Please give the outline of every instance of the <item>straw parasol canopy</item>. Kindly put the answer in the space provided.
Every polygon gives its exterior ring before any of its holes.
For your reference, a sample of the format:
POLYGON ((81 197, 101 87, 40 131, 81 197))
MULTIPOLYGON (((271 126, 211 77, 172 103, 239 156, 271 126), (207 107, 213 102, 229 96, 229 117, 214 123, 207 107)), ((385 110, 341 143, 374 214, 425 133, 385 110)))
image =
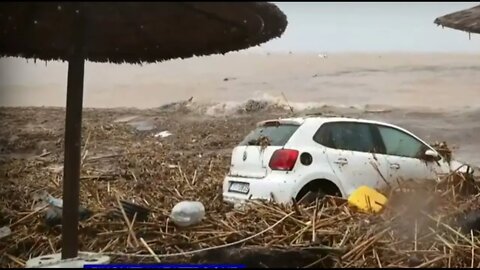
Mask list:
POLYGON ((120 2, 116 3, 56 2, 41 3, 31 2, 1 2, 0 7, 0 56, 32 58, 43 60, 59 60, 68 61, 68 72, 65 134, 62 229, 62 259, 78 257, 78 222, 82 107, 83 101, 84 60, 96 62, 125 63, 147 63, 163 61, 170 59, 224 53, 255 46, 281 36, 285 31, 287 24, 286 16, 273 4, 262 2, 215 2, 211 3, 203 2, 120 2))
POLYGON ((480 5, 471 8, 459 11, 442 16, 435 19, 434 23, 446 27, 463 31, 470 33, 480 33, 480 5))
POLYGON ((221 53, 243 49, 263 43, 282 34, 286 28, 287 22, 285 15, 275 6, 264 2, 230 3, 162 2, 78 3, 73 2, 57 3, 31 3, 13 2, 0 4, 0 54, 4 56, 16 56, 46 60, 68 60, 74 44, 79 37, 78 31, 82 33, 84 59, 95 62, 131 63, 154 62, 176 58, 180 58, 221 53), (74 21, 80 17, 84 20, 83 27, 78 30, 74 21))

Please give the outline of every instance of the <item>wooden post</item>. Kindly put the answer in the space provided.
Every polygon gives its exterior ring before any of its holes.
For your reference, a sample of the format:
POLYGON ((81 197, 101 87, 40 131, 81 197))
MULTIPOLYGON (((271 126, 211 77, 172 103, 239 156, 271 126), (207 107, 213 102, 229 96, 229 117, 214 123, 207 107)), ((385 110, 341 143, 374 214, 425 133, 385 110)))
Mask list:
POLYGON ((81 137, 82 119, 83 97, 84 75, 84 66, 83 41, 85 25, 83 10, 79 9, 75 17, 75 26, 77 32, 76 40, 74 40, 73 48, 68 67, 67 92, 65 132, 64 167, 63 190, 62 229, 62 259, 74 258, 78 256, 79 195, 79 190, 81 155, 81 137))
POLYGON ((78 235, 79 213, 79 188, 80 174, 81 152, 81 136, 83 97, 84 59, 82 57, 70 59, 68 67, 67 100, 66 111, 65 136, 64 165, 63 194, 62 233, 62 259, 73 258, 77 257, 78 253, 78 235))

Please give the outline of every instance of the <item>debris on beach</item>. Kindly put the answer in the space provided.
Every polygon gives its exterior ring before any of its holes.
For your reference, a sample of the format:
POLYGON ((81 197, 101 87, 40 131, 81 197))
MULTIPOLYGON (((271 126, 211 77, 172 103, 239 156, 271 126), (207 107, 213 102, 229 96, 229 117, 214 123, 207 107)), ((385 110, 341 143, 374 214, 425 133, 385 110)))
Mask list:
POLYGON ((10 227, 6 226, 0 228, 0 239, 4 238, 12 234, 10 227))
POLYGON ((478 235, 480 232, 480 209, 475 209, 465 213, 460 214, 457 218, 457 226, 459 226, 462 232, 468 235, 471 231, 472 233, 473 234, 478 235))
POLYGON ((388 113, 392 111, 389 109, 385 109, 379 108, 375 109, 371 108, 373 109, 365 109, 364 112, 367 113, 388 113))
MULTIPOLYGON (((35 207, 36 211, 44 210, 44 220, 47 225, 52 227, 58 225, 62 223, 62 216, 63 200, 54 197, 50 194, 44 190, 33 194, 32 196, 35 203, 36 201, 35 207)), ((88 219, 92 215, 92 211, 82 206, 79 206, 79 219, 82 220, 88 219)))
MULTIPOLYGON (((58 207, 52 206, 51 206, 46 209, 44 216, 44 220, 47 225, 51 227, 62 224, 62 214, 63 209, 58 207)), ((79 220, 82 221, 88 219, 94 213, 88 209, 82 206, 79 206, 79 220)))
POLYGON ((138 118, 140 116, 134 115, 128 115, 130 116, 126 116, 118 118, 115 121, 114 119, 114 123, 125 123, 129 122, 138 118))
POLYGON ((244 107, 244 111, 247 113, 253 113, 258 112, 263 110, 269 105, 267 101, 260 101, 252 100, 248 100, 245 105, 244 107))
POLYGON ((158 109, 161 111, 166 112, 187 112, 189 111, 188 107, 192 104, 194 96, 193 98, 193 96, 188 99, 188 100, 176 102, 174 102, 160 106, 158 109))
POLYGON ((205 216, 205 210, 204 206, 201 202, 195 201, 182 201, 174 206, 171 212, 170 217, 174 224, 181 227, 186 227, 198 224, 205 216))
POLYGON ((234 77, 227 77, 222 80, 224 81, 228 81, 235 80, 238 78, 234 77))
POLYGON ((63 173, 63 165, 59 164, 55 164, 48 167, 50 168, 47 168, 53 172, 53 173, 58 174, 63 173))
POLYGON ((136 130, 141 132, 146 131, 150 131, 154 129, 155 128, 154 123, 150 120, 142 120, 144 121, 130 122, 127 124, 135 128, 136 130))
MULTIPOLYGON (((469 213, 480 209, 480 200, 477 180, 467 174, 456 172, 440 177, 439 181, 403 183, 397 187, 379 191, 387 197, 388 201, 381 212, 374 214, 356 211, 343 199, 327 196, 317 203, 283 205, 272 202, 251 201, 236 209, 222 201, 222 182, 229 169, 232 147, 241 141, 254 124, 275 114, 252 114, 223 119, 177 113, 162 115, 155 109, 144 112, 143 117, 159 117, 163 128, 176 135, 169 137, 173 143, 160 145, 154 136, 138 137, 126 125, 115 125, 109 130, 100 128, 125 115, 136 115, 138 111, 123 109, 118 111, 85 111, 85 128, 90 135, 88 143, 83 139, 82 145, 89 153, 81 167, 80 200, 94 215, 82 220, 79 229, 80 251, 107 253, 113 263, 156 263, 155 257, 141 243, 135 245, 135 238, 144 240, 163 263, 215 262, 216 254, 231 254, 239 263, 257 265, 270 264, 277 266, 278 254, 294 254, 295 260, 288 260, 288 264, 297 267, 313 266, 320 267, 470 267, 480 262, 480 240, 475 233, 475 222, 464 225, 462 218, 469 221, 469 213), (175 224, 171 215, 176 204, 184 201, 201 202, 205 212, 200 222, 184 228, 175 224), (129 225, 121 212, 120 204, 124 209, 129 225)), ((60 205, 58 195, 61 188, 61 176, 50 168, 60 164, 63 157, 62 144, 56 144, 62 136, 63 120, 60 109, 14 109, 8 109, 9 129, 1 132, 19 134, 17 141, 8 151, 38 151, 45 148, 52 152, 43 159, 7 159, 0 165, 0 171, 3 177, 0 192, 0 227, 7 226, 11 229, 11 236, 0 239, 0 267, 24 267, 27 259, 49 253, 58 253, 61 249, 61 231, 59 226, 45 226, 44 212, 51 204, 36 205, 29 194, 42 190, 53 197, 49 201, 54 205, 60 205), (16 128, 36 120, 41 115, 58 123, 52 134, 17 132, 16 128), (38 148, 32 143, 41 139, 48 141, 49 147, 38 148)), ((54 218, 52 224, 59 224, 59 219, 54 218)))
POLYGON ((168 137, 174 134, 170 133, 172 132, 167 131, 163 131, 161 132, 160 132, 154 135, 155 138, 159 137, 164 138, 168 137))
POLYGON ((135 218, 136 221, 141 221, 139 222, 147 221, 151 210, 147 208, 140 205, 136 204, 123 200, 120 201, 121 209, 118 205, 111 213, 111 217, 116 217, 123 218, 123 212, 130 219, 128 220, 132 220, 135 218))
POLYGON ((384 206, 388 201, 386 197, 382 194, 374 189, 367 186, 360 186, 349 196, 348 201, 349 205, 364 212, 369 213, 377 213, 383 210, 384 206))
POLYGON ((436 142, 430 145, 442 156, 449 162, 451 161, 452 157, 452 152, 450 148, 448 146, 446 142, 436 142))
POLYGON ((251 140, 247 142, 248 144, 249 145, 260 146, 261 151, 264 151, 267 147, 271 145, 271 138, 267 136, 261 135, 258 138, 254 139, 251 140))

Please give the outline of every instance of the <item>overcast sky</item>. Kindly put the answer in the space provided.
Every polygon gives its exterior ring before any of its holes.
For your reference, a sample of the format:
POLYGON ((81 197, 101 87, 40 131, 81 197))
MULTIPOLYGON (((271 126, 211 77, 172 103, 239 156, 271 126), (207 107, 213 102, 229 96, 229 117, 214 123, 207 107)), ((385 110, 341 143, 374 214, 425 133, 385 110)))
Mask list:
POLYGON ((439 27, 433 23, 435 18, 449 13, 479 5, 479 2, 273 2, 287 15, 289 23, 286 31, 282 37, 262 45, 263 49, 269 51, 286 51, 337 52, 341 51, 376 52, 400 51, 421 52, 480 52, 480 34, 471 34, 471 40, 466 32, 439 27))

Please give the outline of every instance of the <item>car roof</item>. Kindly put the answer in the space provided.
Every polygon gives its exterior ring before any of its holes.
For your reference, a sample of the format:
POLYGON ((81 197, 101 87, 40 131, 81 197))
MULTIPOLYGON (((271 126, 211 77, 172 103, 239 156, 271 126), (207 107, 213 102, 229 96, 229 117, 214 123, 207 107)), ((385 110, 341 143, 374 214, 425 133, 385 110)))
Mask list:
POLYGON ((415 135, 405 129, 390 123, 379 121, 360 118, 347 117, 343 116, 334 116, 324 115, 318 116, 316 115, 312 116, 308 116, 284 118, 271 119, 260 122, 256 125, 261 126, 269 122, 278 122, 281 124, 292 124, 301 125, 307 121, 312 122, 319 125, 324 123, 333 122, 355 122, 373 124, 377 125, 381 125, 395 128, 403 131, 411 135, 415 135))
POLYGON ((264 121, 258 123, 258 125, 268 122, 279 122, 282 124, 292 124, 301 125, 307 121, 317 126, 321 125, 325 123, 334 122, 354 122, 372 124, 376 125, 380 125, 393 128, 404 132, 415 138, 426 145, 431 149, 433 149, 429 144, 413 133, 399 126, 380 121, 370 120, 361 118, 345 117, 346 116, 324 115, 319 116, 317 115, 313 115, 311 116, 307 115, 307 116, 287 118, 272 119, 264 121))
POLYGON ((387 126, 398 127, 396 126, 385 122, 372 120, 367 119, 359 118, 341 117, 337 116, 335 117, 306 117, 305 120, 314 121, 323 123, 332 122, 351 122, 368 123, 370 124, 385 125, 387 126))

